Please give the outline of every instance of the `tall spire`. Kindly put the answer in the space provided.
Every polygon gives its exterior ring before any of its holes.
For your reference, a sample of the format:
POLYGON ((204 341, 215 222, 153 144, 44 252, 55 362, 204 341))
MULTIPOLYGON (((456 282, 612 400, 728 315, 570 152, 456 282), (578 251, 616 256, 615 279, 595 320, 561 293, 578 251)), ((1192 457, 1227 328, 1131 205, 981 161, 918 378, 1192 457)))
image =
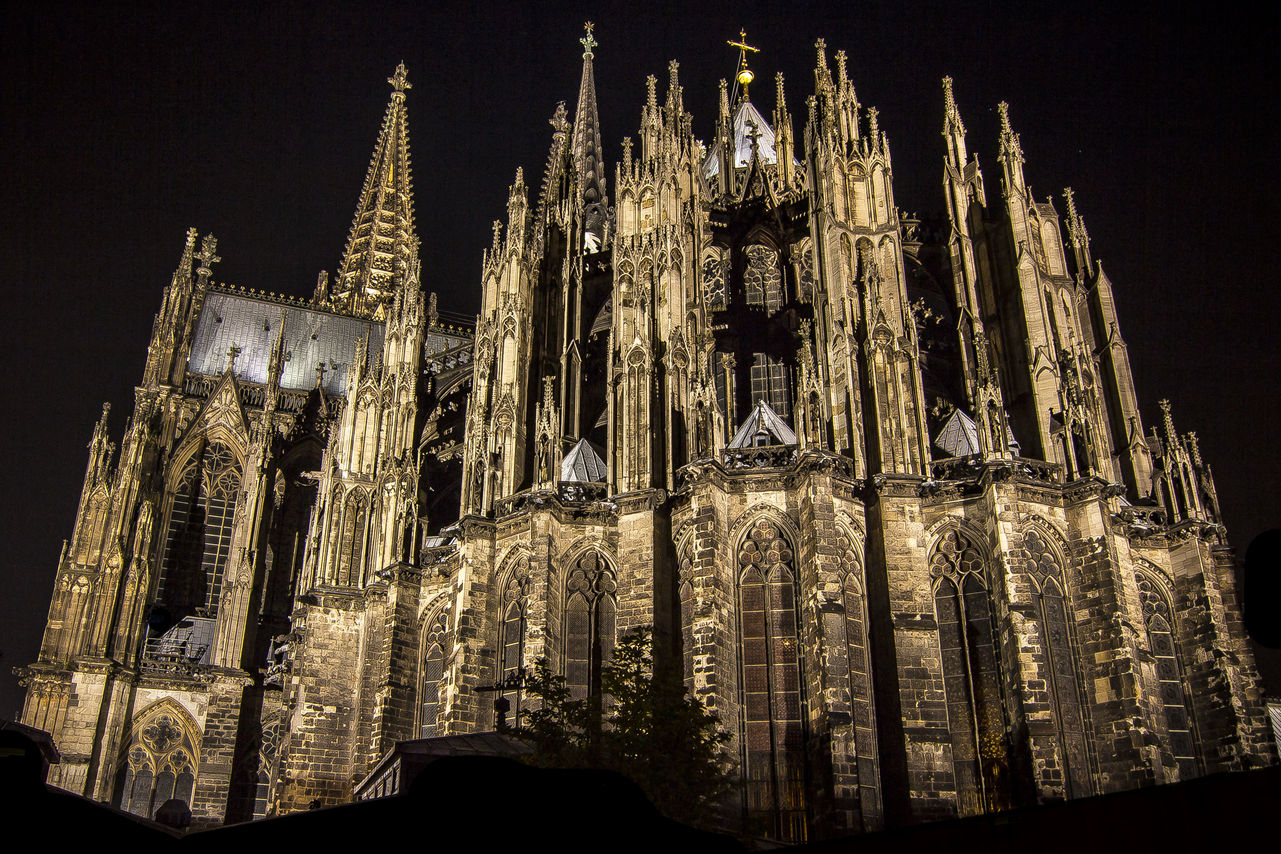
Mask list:
POLYGON ((964 168, 967 161, 966 140, 966 131, 954 98, 953 87, 953 79, 949 76, 945 76, 942 80, 945 104, 945 113, 943 134, 947 142, 949 159, 953 166, 959 170, 964 168))
POLYGON ((1022 165, 1025 161, 1018 136, 1012 129, 1009 114, 1009 104, 1003 101, 998 106, 1001 127, 1000 136, 1000 150, 998 158, 1004 167, 1007 190, 1022 193, 1025 188, 1022 165))
POLYGON ((604 233, 607 207, 606 175, 594 79, 594 49, 598 44, 593 35, 594 24, 588 21, 585 25, 585 36, 579 40, 583 47, 583 67, 573 133, 572 151, 584 207, 584 233, 591 236, 587 240, 597 246, 607 237, 604 233))
POLYGON ((329 302, 335 309, 381 317, 408 269, 414 236, 409 148, 405 91, 411 87, 402 62, 388 81, 393 89, 360 198, 329 302))

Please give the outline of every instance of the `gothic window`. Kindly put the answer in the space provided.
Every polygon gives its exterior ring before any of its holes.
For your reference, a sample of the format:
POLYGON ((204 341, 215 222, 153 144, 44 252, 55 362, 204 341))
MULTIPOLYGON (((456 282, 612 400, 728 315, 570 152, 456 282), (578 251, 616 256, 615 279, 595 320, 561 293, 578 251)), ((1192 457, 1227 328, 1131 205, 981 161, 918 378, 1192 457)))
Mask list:
POLYGON ((118 794, 121 810, 152 819, 159 807, 172 798, 178 798, 190 805, 196 769, 199 735, 195 724, 185 712, 172 701, 162 700, 135 719, 134 732, 125 753, 125 761, 118 794))
POLYGON ((240 484, 240 466, 231 448, 212 441, 191 459, 179 480, 174 492, 165 546, 161 559, 162 572, 157 595, 175 621, 191 615, 212 616, 216 611, 230 544, 236 499, 240 484))
POLYGON ((755 353, 750 375, 752 404, 764 399, 777 414, 785 419, 791 419, 791 396, 789 367, 779 360, 762 353, 755 353))
POLYGON ((788 842, 803 842, 806 837, 806 763, 796 582, 793 550, 776 525, 763 519, 755 523, 739 547, 740 659, 742 663, 745 789, 748 822, 754 831, 788 842))
POLYGON ((442 606, 424 623, 420 672, 419 706, 419 738, 429 738, 440 734, 438 723, 440 707, 440 688, 444 673, 444 664, 449 643, 447 631, 447 614, 442 606))
POLYGON ((695 599, 692 581, 694 572, 692 542, 688 542, 681 551, 679 574, 679 600, 682 648, 683 673, 686 692, 692 696, 695 690, 694 675, 694 611, 695 599))
POLYGON ((574 698, 580 699, 600 692, 601 666, 611 657, 616 637, 616 580, 614 571, 595 552, 587 552, 575 562, 569 574, 566 587, 568 600, 566 608, 564 668, 566 683, 574 698))
POLYGON ((725 285, 726 275, 724 259, 718 255, 704 259, 702 270, 704 292, 706 305, 709 310, 723 310, 726 306, 726 294, 725 285))
POLYGON ((1193 724, 1185 693, 1173 635, 1173 623, 1171 609, 1163 592, 1149 577, 1139 576, 1138 583, 1149 647, 1155 659, 1160 695, 1168 730, 1168 746, 1178 766, 1181 779, 1189 779, 1199 774, 1197 753, 1193 733, 1193 724))
POLYGON ((1063 576, 1060 560, 1048 546, 1040 533, 1032 529, 1024 536, 1024 546, 1028 553, 1030 573, 1038 588, 1038 607, 1042 630, 1043 653, 1049 677, 1046 682, 1050 692, 1059 744, 1063 752, 1065 791, 1066 797, 1079 797, 1092 793, 1087 753, 1084 716, 1069 632, 1068 613, 1063 576))
MULTIPOLYGON (((518 678, 524 665, 524 647, 527 624, 528 557, 521 555, 513 566, 502 592, 500 601, 501 617, 499 625, 500 679, 504 683, 518 678)), ((512 690, 501 693, 510 705, 510 722, 517 723, 519 719, 520 690, 512 690)))
POLYGON ((864 600, 861 586, 862 570, 852 538, 844 531, 837 536, 837 553, 842 556, 837 571, 828 578, 828 603, 823 612, 824 631, 837 671, 842 663, 849 682, 849 696, 856 751, 861 808, 866 831, 880 827, 881 807, 870 664, 864 600))
POLYGON ((1008 808, 1010 771, 1001 694, 1001 677, 997 659, 990 599, 984 580, 983 561, 978 549, 966 536, 955 530, 947 532, 935 547, 929 564, 935 580, 935 606, 941 649, 948 722, 951 735, 959 814, 963 815, 1008 808))
POLYGON ((805 302, 813 302, 815 286, 814 263, 812 251, 809 243, 802 243, 796 245, 792 250, 797 261, 799 298, 805 302))
POLYGON ((777 253, 769 247, 757 243, 743 248, 747 261, 747 268, 744 275, 744 283, 747 305, 761 307, 771 314, 779 310, 783 302, 782 283, 777 253))

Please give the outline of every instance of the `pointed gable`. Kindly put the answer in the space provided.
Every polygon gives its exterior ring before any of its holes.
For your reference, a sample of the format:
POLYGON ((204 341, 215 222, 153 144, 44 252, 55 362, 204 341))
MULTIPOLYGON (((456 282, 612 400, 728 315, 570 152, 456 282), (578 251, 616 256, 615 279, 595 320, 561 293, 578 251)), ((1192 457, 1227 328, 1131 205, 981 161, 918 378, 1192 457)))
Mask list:
POLYGON ((581 439, 562 459, 560 480, 570 482, 604 482, 607 476, 606 463, 586 439, 581 439))
POLYGON ((745 448, 766 445, 798 445, 798 439, 795 433, 787 424, 764 400, 758 402, 750 415, 740 426, 728 446, 732 449, 745 448))

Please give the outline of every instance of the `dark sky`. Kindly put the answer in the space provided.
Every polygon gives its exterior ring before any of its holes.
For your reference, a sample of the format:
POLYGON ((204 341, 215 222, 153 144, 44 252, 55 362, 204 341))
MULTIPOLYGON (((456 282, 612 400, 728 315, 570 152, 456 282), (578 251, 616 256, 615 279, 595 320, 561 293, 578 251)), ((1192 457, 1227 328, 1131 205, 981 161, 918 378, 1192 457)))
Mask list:
POLYGON ((22 697, 9 669, 36 656, 61 540, 70 536, 90 432, 105 399, 113 402, 112 438, 119 439, 142 368, 150 325, 190 225, 220 238, 215 281, 308 296, 320 269, 336 269, 390 90, 385 80, 403 59, 414 87, 408 97, 418 230, 427 287, 438 292, 441 308, 471 313, 479 300, 479 261, 517 165, 538 185, 550 141, 548 119, 561 99, 573 110, 579 80, 581 23, 597 22, 597 83, 607 155, 616 162, 624 135, 635 135, 649 73, 665 87, 668 60, 677 59, 697 134, 710 137, 718 80, 732 75, 736 54, 724 44, 743 28, 759 48, 753 100, 769 115, 775 71, 783 71, 798 133, 813 89, 814 39, 846 52, 860 101, 877 106, 893 152, 896 201, 906 211, 942 211, 941 76, 949 73, 993 202, 999 199, 995 104, 1007 100, 1026 155, 1027 179, 1041 198, 1070 185, 1115 289, 1145 419, 1155 423, 1158 398, 1170 398, 1179 430, 1196 430, 1216 478, 1232 542, 1241 550, 1262 530, 1277 526, 1281 461, 1275 387, 1281 368, 1275 330, 1281 311, 1274 256, 1278 232, 1277 48, 1269 28, 1226 5, 1185 14, 1170 3, 1110 5, 847 3, 646 3, 574 5, 485 3, 437 12, 423 4, 222 4, 9 4, 0 19, 0 266, 4 359, 0 446, 5 453, 0 584, 0 718, 16 714, 22 697))

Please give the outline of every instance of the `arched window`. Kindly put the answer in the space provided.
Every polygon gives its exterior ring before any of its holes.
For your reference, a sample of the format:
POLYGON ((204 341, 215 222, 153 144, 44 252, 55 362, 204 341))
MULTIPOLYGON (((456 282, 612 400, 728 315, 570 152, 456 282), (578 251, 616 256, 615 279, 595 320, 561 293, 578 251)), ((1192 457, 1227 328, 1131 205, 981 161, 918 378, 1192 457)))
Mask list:
POLYGON ((212 617, 216 612, 222 579, 230 546, 235 505, 241 478, 240 466, 232 449, 218 442, 210 442, 189 461, 174 490, 166 540, 161 559, 162 572, 156 597, 169 611, 174 621, 190 616, 212 617))
POLYGON ((1184 688, 1174 640, 1172 612, 1164 590, 1151 578, 1141 574, 1137 579, 1149 647, 1155 659, 1161 701, 1167 724, 1169 748, 1178 766, 1181 780, 1198 776, 1200 772, 1195 740, 1193 736, 1194 727, 1184 688))
POLYGON ((577 559, 570 571, 566 586, 568 600, 566 605, 564 668, 566 684, 574 698, 580 699, 600 693, 601 666, 611 657, 616 637, 616 580, 614 571, 594 552, 588 552, 577 559))
POLYGON ((708 310, 723 310, 726 306, 726 265, 721 251, 717 250, 714 254, 710 254, 704 259, 702 267, 703 287, 706 306, 708 310))
POLYGON ((744 247, 747 265, 744 275, 744 283, 747 305, 763 308, 771 314, 779 310, 783 302, 782 281, 777 252, 765 245, 755 244, 744 247))
POLYGON ((440 734, 438 724, 440 705, 440 688, 444 673, 444 664, 448 649, 447 614, 442 606, 423 624, 422 655, 420 669, 419 708, 419 738, 429 738, 440 734))
POLYGON ((135 718, 132 737, 126 750, 123 775, 120 779, 118 794, 121 810, 152 819, 162 804, 171 798, 178 798, 190 805, 197 766, 199 731, 189 715, 171 700, 161 700, 135 718))
POLYGON ((934 600, 939 633, 948 720, 951 736, 959 815, 965 815, 1007 808, 1010 804, 1009 789, 1010 767, 1002 701, 1001 681, 989 593, 985 585, 982 557, 977 547, 963 534, 954 530, 945 533, 933 550, 930 563, 931 574, 936 578, 934 600))
POLYGON ((742 665, 743 705, 743 755, 746 783, 746 807, 750 830, 785 841, 800 842, 806 839, 806 763, 796 582, 793 550, 776 525, 766 520, 757 521, 739 546, 738 561, 741 571, 739 582, 740 654, 742 665))
POLYGON ((1086 743, 1086 730, 1071 642, 1063 573, 1060 560, 1039 532, 1032 530, 1024 536, 1024 547, 1028 554, 1029 572, 1037 587, 1038 610, 1041 621, 1044 665, 1048 671, 1047 684, 1051 697, 1058 740, 1061 746, 1066 797, 1080 797, 1093 793, 1086 743))
POLYGON ((882 813, 877 760, 876 729, 872 698, 870 655, 866 625, 866 607, 862 585, 863 571, 849 533, 841 532, 837 538, 837 553, 841 555, 839 567, 826 581, 828 603, 823 613, 824 632, 834 659, 832 669, 835 674, 844 669, 848 677, 850 707, 856 752, 861 811, 865 830, 879 829, 882 813))
POLYGON ((680 553, 679 584, 678 594, 679 598, 683 670, 685 689, 690 696, 694 695, 695 688, 694 675, 694 610, 695 600, 693 586, 693 546, 692 539, 683 546, 680 553))
MULTIPOLYGON (((527 556, 521 555, 513 564, 500 598, 499 648, 500 652, 500 681, 506 684, 517 679, 524 666, 524 647, 527 623, 527 596, 529 581, 527 556)), ((515 724, 519 722, 521 692, 517 690, 503 691, 502 696, 508 701, 510 712, 509 722, 515 724)))

